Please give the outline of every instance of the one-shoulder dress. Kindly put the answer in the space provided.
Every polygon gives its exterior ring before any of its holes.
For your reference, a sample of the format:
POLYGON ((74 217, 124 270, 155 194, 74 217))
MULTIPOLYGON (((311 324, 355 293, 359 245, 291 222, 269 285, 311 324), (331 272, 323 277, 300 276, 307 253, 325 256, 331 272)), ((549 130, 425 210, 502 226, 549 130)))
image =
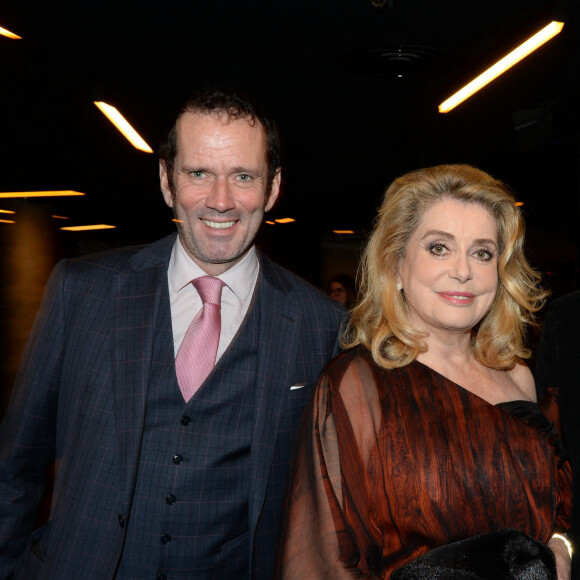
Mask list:
POLYGON ((357 348, 333 360, 323 372, 300 429, 291 469, 276 577, 291 580, 309 579, 388 578, 395 569, 438 547, 485 532, 516 529, 546 544, 554 532, 567 530, 571 500, 571 471, 559 445, 557 404, 553 393, 539 405, 525 400, 493 405, 416 360, 400 369, 385 370, 376 365, 367 350, 357 348))

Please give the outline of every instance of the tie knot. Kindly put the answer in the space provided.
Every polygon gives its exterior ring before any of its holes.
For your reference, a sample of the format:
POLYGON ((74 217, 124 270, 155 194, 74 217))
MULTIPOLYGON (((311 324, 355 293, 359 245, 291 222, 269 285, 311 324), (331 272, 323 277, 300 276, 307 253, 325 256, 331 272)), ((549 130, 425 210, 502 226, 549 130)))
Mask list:
POLYGON ((193 280, 192 283, 200 295, 203 304, 209 303, 211 304, 215 304, 221 307, 221 297, 222 289, 225 284, 223 281, 217 278, 209 276, 203 276, 193 280))

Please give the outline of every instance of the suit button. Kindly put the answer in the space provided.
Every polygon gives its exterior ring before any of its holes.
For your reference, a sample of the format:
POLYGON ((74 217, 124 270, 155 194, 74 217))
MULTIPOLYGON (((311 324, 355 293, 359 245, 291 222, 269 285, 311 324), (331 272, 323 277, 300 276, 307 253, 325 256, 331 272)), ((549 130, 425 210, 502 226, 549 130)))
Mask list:
POLYGON ((162 534, 160 538, 161 543, 165 545, 169 543, 171 540, 172 539, 170 535, 168 534, 162 534))
POLYGON ((177 499, 175 495, 171 494, 170 494, 166 496, 165 500, 168 505, 172 505, 176 503, 177 499))
POLYGON ((165 574, 161 573, 160 573, 156 575, 156 580, 167 580, 167 576, 165 574))
POLYGON ((176 454, 175 456, 174 454, 172 461, 173 459, 174 464, 178 465, 183 462, 183 456, 180 454, 176 454))
POLYGON ((183 426, 186 426, 190 424, 191 423, 191 419, 189 416, 183 415, 185 416, 182 416, 180 421, 183 426))

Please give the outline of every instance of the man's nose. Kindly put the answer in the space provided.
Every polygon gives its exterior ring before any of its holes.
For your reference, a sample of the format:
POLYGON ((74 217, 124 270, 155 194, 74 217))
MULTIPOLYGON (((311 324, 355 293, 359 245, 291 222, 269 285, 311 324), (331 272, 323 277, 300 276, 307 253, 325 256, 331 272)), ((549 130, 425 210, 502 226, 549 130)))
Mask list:
POLYGON ((226 178, 219 177, 215 182, 206 200, 205 206, 220 212, 224 212, 235 208, 235 201, 229 184, 226 178))

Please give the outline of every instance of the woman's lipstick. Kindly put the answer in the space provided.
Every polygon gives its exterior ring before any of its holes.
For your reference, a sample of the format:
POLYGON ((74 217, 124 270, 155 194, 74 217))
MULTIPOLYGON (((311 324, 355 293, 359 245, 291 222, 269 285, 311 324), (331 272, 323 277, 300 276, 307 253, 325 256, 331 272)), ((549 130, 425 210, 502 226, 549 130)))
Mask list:
POLYGON ((471 293, 459 292, 455 292, 452 291, 448 292, 438 292, 438 295, 442 297, 445 301, 451 304, 458 305, 468 305, 472 304, 475 298, 475 295, 471 293))

